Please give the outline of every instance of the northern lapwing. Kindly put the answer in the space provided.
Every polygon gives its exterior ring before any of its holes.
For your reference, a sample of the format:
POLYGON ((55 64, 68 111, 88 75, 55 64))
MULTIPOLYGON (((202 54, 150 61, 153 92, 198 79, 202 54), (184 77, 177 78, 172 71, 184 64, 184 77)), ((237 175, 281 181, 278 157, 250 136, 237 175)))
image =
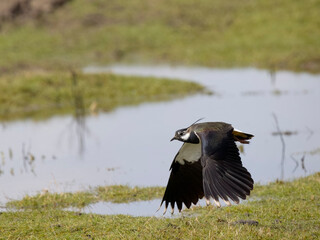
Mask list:
POLYGON ((171 172, 168 182, 160 207, 165 203, 164 215, 170 202, 173 214, 175 203, 181 212, 183 202, 188 209, 192 204, 197 204, 198 200, 205 197, 206 203, 210 204, 211 197, 215 204, 220 207, 219 199, 222 199, 227 205, 231 205, 230 200, 238 204, 240 199, 246 199, 253 187, 254 182, 250 174, 242 164, 238 148, 235 141, 245 144, 248 144, 253 135, 234 129, 232 125, 222 122, 211 122, 197 123, 198 121, 186 128, 175 131, 175 136, 170 140, 178 140, 184 143, 176 155, 170 167, 171 172))

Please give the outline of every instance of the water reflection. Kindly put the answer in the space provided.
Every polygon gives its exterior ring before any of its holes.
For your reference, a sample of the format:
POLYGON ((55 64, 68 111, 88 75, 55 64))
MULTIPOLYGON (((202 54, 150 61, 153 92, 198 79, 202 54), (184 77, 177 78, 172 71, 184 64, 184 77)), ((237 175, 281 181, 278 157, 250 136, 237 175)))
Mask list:
POLYGON ((82 213, 92 214, 115 215, 121 214, 135 216, 139 216, 162 217, 175 217, 179 215, 176 212, 174 215, 166 214, 168 215, 163 215, 162 211, 157 211, 158 208, 161 201, 160 199, 156 199, 149 201, 142 201, 127 203, 100 202, 92 204, 86 207, 80 209, 76 208, 68 208, 65 210, 72 211, 82 213))
POLYGON ((29 169, 31 173, 32 172, 35 176, 36 175, 34 169, 35 156, 30 152, 30 147, 29 149, 26 153, 25 144, 23 144, 22 147, 22 154, 23 164, 25 172, 28 172, 29 169))
POLYGON ((72 94, 74 101, 74 116, 73 120, 75 120, 71 123, 75 123, 76 127, 76 133, 79 144, 79 153, 82 154, 84 150, 84 146, 85 134, 87 130, 86 127, 85 120, 85 116, 86 112, 84 102, 82 89, 78 87, 77 73, 73 72, 72 73, 72 94))
MULTIPOLYGON (((192 215, 192 211, 184 212, 186 206, 183 206, 181 213, 177 209, 171 214, 171 207, 165 215, 162 209, 158 209, 161 202, 161 198, 148 201, 139 201, 127 203, 98 202, 87 206, 83 208, 75 208, 71 207, 64 210, 71 211, 82 213, 91 214, 114 215, 122 214, 124 215, 139 216, 160 217, 169 218, 173 218, 183 216, 187 216, 192 215)), ((201 199, 196 206, 200 206, 205 207, 206 205, 205 200, 201 199)), ((220 206, 224 207, 227 205, 223 202, 220 206)), ((190 209, 192 210, 195 205, 192 205, 190 209)), ((241 202, 246 202, 242 200, 241 202)))
MULTIPOLYGON (((107 68, 86 68, 84 72, 95 72, 112 71, 120 74, 165 77, 196 81, 204 85, 217 94, 209 95, 199 95, 170 102, 151 103, 119 108, 111 112, 96 115, 84 116, 82 93, 76 89, 77 83, 74 83, 74 105, 76 110, 74 115, 53 117, 43 121, 22 120, 5 123, 0 128, 0 203, 10 198, 21 198, 27 193, 32 194, 45 188, 51 191, 73 191, 86 189, 90 186, 118 184, 127 184, 131 186, 165 186, 169 175, 169 166, 181 144, 177 142, 169 142, 174 132, 204 116, 204 121, 223 121, 232 123, 235 127, 254 134, 255 136, 250 145, 243 146, 242 156, 244 164, 252 174, 255 181, 264 183, 281 178, 290 179, 312 173, 320 170, 320 131, 319 127, 320 117, 320 108, 315 105, 320 102, 320 75, 298 74, 287 72, 276 72, 273 81, 268 71, 249 69, 218 70, 205 68, 161 67, 142 67, 112 66, 107 68), (279 133, 285 142, 284 161, 282 157, 283 147, 279 133), (277 117, 279 128, 278 130, 273 114, 277 117)), ((75 75, 73 81, 77 81, 75 75)))
POLYGON ((276 125, 277 132, 280 137, 281 142, 282 146, 281 163, 281 172, 280 179, 283 180, 284 176, 284 169, 285 153, 286 150, 285 149, 286 147, 283 135, 281 129, 280 130, 278 119, 275 113, 273 113, 273 115, 276 125))
POLYGON ((296 164, 292 172, 294 173, 298 168, 299 166, 299 162, 300 162, 301 165, 300 165, 302 169, 303 169, 306 174, 307 172, 307 170, 305 166, 305 154, 301 157, 300 161, 297 160, 294 156, 291 156, 291 158, 295 163, 296 164))
MULTIPOLYGON (((166 218, 170 218, 194 216, 194 212, 192 210, 196 207, 207 207, 205 199, 200 199, 196 205, 192 204, 190 208, 191 211, 183 211, 187 208, 183 205, 181 213, 179 212, 176 207, 174 212, 171 211, 171 206, 164 214, 164 207, 158 208, 161 202, 161 198, 148 201, 138 201, 126 203, 121 203, 103 202, 103 201, 91 204, 85 207, 81 208, 70 207, 65 209, 67 211, 71 211, 79 213, 92 214, 113 215, 124 214, 122 215, 140 216, 144 216, 166 218)), ((226 203, 222 201, 221 203, 221 207, 227 207, 226 203)), ((240 203, 244 203, 248 202, 248 200, 240 200, 240 203)), ((210 205, 216 208, 215 204, 211 202, 210 205)), ((257 201, 256 197, 253 201, 257 201)), ((236 203, 231 201, 233 205, 236 203)))

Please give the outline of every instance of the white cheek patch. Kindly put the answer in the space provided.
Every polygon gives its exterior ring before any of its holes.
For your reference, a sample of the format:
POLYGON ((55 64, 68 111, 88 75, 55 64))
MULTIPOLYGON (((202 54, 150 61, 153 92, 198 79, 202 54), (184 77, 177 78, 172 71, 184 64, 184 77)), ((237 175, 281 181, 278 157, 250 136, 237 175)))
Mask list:
POLYGON ((185 135, 181 136, 181 139, 185 140, 185 141, 189 139, 190 135, 190 132, 187 132, 185 135))
POLYGON ((199 160, 201 156, 201 144, 198 144, 184 143, 180 149, 175 159, 175 161, 181 163, 179 164, 184 165, 186 161, 191 163, 195 162, 199 160))

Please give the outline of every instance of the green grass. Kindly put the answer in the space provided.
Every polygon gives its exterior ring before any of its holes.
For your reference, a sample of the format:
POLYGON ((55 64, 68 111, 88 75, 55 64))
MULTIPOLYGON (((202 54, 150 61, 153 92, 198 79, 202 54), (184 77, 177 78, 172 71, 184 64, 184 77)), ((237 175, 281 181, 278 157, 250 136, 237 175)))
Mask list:
POLYGON ((107 64, 116 62, 135 63, 166 63, 200 65, 215 67, 253 66, 263 68, 301 70, 320 72, 320 42, 319 19, 320 4, 318 0, 297 1, 285 0, 256 1, 248 0, 204 0, 200 1, 194 0, 153 1, 145 0, 120 1, 116 0, 105 1, 99 0, 74 0, 51 14, 46 14, 43 18, 3 23, 1 28, 0 35, 0 65, 3 71, 11 71, 25 68, 32 69, 36 68, 53 69, 85 66, 89 64, 107 64))
POLYGON ((160 101, 167 100, 192 94, 204 92, 204 88, 196 83, 174 80, 134 77, 127 77, 110 74, 82 74, 60 73, 33 73, 13 75, 6 75, 0 78, 0 87, 1 91, 0 100, 0 119, 9 119, 25 117, 44 117, 54 115, 52 114, 74 113, 78 116, 82 114, 95 114, 101 111, 109 111, 117 107, 125 105, 133 105, 148 101, 160 101))
MULTIPOLYGON (((198 207, 188 211, 180 217, 171 219, 148 217, 134 217, 122 215, 107 216, 92 214, 82 214, 64 211, 51 204, 42 207, 28 208, 28 202, 24 199, 17 205, 21 209, 30 209, 22 211, 1 212, 0 217, 0 238, 9 239, 286 239, 319 239, 320 235, 320 172, 311 176, 288 182, 278 181, 265 186, 256 185, 250 201, 242 204, 218 209, 211 206, 207 207, 198 207), (250 220, 258 221, 258 225, 240 224, 236 222, 250 220)), ((121 196, 122 190, 128 198, 135 194, 135 190, 125 187, 115 188, 121 192, 114 194, 121 196)), ((154 194, 159 194, 164 188, 154 188, 149 190, 139 189, 138 192, 151 191, 147 194, 151 200, 154 194)), ((39 207, 42 201, 37 195, 33 201, 39 201, 39 207)), ((74 194, 74 199, 78 198, 79 194, 74 194)), ((110 187, 102 187, 103 190, 110 187)), ((53 196, 51 202, 55 201, 53 196)))
POLYGON ((102 65, 114 63, 171 64, 197 65, 215 67, 244 67, 251 66, 275 70, 286 69, 320 72, 320 42, 319 19, 320 2, 316 0, 301 1, 279 0, 263 1, 241 0, 204 0, 200 1, 192 0, 155 1, 145 0, 120 1, 116 0, 105 1, 98 0, 74 0, 55 11, 38 18, 24 18, 0 23, 0 120, 27 117, 44 117, 58 114, 75 112, 75 108, 83 107, 87 113, 89 108, 100 111, 108 111, 122 105, 135 104, 147 101, 165 100, 201 91, 201 87, 191 84, 174 82, 156 81, 146 78, 142 82, 135 77, 130 81, 126 78, 113 75, 78 75, 79 86, 75 88, 72 83, 70 69, 78 70, 87 65, 102 65), (141 88, 134 88, 141 84, 141 88))
POLYGON ((131 188, 127 186, 119 185, 112 186, 100 186, 90 190, 90 191, 71 193, 45 193, 39 194, 32 196, 27 195, 21 200, 10 201, 6 206, 10 209, 25 209, 23 210, 31 209, 36 210, 52 208, 58 208, 60 209, 68 207, 74 207, 81 208, 93 203, 100 201, 106 201, 116 203, 125 203, 134 201, 138 201, 149 200, 162 197, 164 191, 164 187, 148 187, 150 188, 135 187, 131 188))

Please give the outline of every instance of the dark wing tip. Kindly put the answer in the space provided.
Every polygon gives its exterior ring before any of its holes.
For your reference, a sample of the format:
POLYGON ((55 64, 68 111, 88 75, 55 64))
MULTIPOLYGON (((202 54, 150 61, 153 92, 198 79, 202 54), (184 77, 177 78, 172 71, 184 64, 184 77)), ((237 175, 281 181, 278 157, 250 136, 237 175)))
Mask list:
POLYGON ((174 162, 165 192, 160 206, 160 208, 164 202, 166 209, 170 203, 173 212, 174 206, 177 205, 178 210, 181 211, 183 207, 183 203, 189 209, 192 203, 196 204, 199 199, 203 197, 202 171, 202 167, 200 161, 192 163, 185 163, 184 165, 174 162))
MULTIPOLYGON (((250 195, 254 182, 249 172, 243 167, 239 153, 239 151, 235 143, 235 136, 233 130, 232 134, 221 138, 221 144, 216 147, 215 151, 212 150, 210 155, 208 154, 202 157, 201 161, 202 161, 205 167, 203 172, 204 184, 204 190, 206 198, 211 197, 217 202, 220 198, 225 201, 228 205, 230 204, 229 199, 236 203, 239 203, 240 199, 246 199, 250 195)), ((251 136, 244 137, 241 139, 249 139, 251 136)))
POLYGON ((217 169, 209 171, 204 174, 205 181, 204 182, 205 197, 207 198, 211 197, 218 202, 220 198, 226 202, 230 200, 238 204, 242 198, 244 201, 250 194, 253 187, 254 182, 249 173, 244 167, 237 167, 239 168, 234 168, 228 169, 230 168, 217 169))

